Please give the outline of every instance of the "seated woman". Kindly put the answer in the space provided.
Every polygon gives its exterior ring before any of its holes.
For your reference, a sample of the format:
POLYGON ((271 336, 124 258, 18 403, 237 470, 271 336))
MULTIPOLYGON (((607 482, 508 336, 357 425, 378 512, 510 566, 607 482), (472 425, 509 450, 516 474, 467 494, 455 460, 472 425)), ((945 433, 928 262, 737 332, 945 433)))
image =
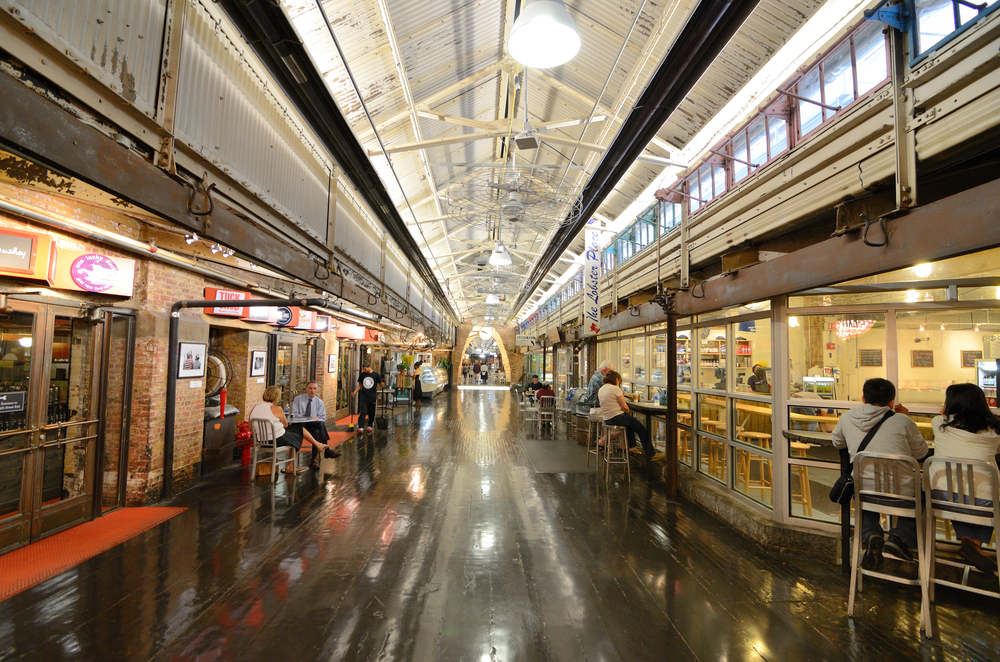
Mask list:
POLYGON ((288 422, 284 412, 274 404, 280 401, 282 390, 280 386, 271 386, 264 390, 262 397, 263 401, 252 408, 249 415, 249 420, 266 420, 271 422, 273 433, 278 447, 288 446, 294 449, 293 460, 282 472, 286 474, 301 473, 307 470, 303 467, 296 468, 296 455, 301 449, 303 441, 307 441, 313 446, 313 452, 309 468, 318 469, 320 460, 320 450, 324 451, 325 457, 336 457, 332 449, 314 439, 312 435, 300 425, 287 429, 288 422))
MULTIPOLYGON (((935 417, 932 421, 936 457, 946 457, 974 459, 995 463, 995 457, 1000 446, 1000 421, 990 410, 983 391, 975 384, 966 383, 947 386, 945 403, 941 416, 935 417)), ((969 564, 987 574, 994 574, 997 569, 997 562, 982 551, 982 543, 990 541, 993 527, 952 521, 953 528, 961 543, 959 553, 969 564)), ((992 495, 989 491, 989 478, 976 468, 975 506, 992 506, 992 495)), ((931 477, 932 495, 935 499, 955 500, 955 496, 948 496, 945 471, 941 471, 931 477)))
POLYGON ((638 434, 647 460, 661 458, 665 454, 655 452, 645 426, 629 414, 630 410, 621 387, 621 377, 617 372, 609 370, 604 377, 604 383, 598 392, 598 399, 602 412, 604 424, 625 427, 629 451, 637 454, 641 453, 636 447, 636 435, 638 434))

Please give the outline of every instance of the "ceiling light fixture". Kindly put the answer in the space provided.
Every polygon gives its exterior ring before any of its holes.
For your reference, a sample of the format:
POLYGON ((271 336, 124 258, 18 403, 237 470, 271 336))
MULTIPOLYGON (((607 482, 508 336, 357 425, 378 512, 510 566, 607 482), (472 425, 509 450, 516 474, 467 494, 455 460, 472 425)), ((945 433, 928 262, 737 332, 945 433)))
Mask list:
POLYGON ((189 235, 185 235, 185 240, 188 245, 190 245, 198 241, 198 235, 194 233, 189 235))
POLYGON ((544 69, 558 66, 572 59, 580 50, 581 41, 575 23, 561 0, 535 0, 522 9, 512 28, 507 44, 509 54, 519 63, 527 67, 544 69))
POLYGON ((922 263, 913 267, 914 272, 917 276, 921 278, 925 278, 929 276, 932 272, 932 265, 927 263, 922 263))
POLYGON ((485 303, 488 304, 496 304, 500 303, 499 297, 494 293, 489 293, 486 298, 485 303))
POLYGON ((498 239, 494 252, 489 256, 489 264, 497 266, 508 266, 512 264, 511 256, 502 243, 502 239, 498 239))

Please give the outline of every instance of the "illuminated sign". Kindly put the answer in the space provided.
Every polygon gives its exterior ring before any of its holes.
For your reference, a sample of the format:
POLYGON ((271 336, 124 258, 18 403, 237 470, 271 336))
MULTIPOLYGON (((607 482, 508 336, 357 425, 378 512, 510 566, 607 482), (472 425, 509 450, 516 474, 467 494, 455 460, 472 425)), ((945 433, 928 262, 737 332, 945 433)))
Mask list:
POLYGON ((840 339, 845 340, 860 336, 869 331, 875 324, 876 320, 841 320, 834 323, 835 333, 840 339))
POLYGON ((88 292, 127 297, 134 296, 135 260, 89 252, 61 249, 58 253, 51 283, 55 288, 88 292))
MULTIPOLYGON (((205 298, 209 300, 228 301, 241 301, 250 298, 249 293, 242 291, 237 291, 214 288, 205 288, 205 298)), ((207 314, 232 317, 245 317, 249 308, 241 306, 226 306, 205 309, 207 314)))

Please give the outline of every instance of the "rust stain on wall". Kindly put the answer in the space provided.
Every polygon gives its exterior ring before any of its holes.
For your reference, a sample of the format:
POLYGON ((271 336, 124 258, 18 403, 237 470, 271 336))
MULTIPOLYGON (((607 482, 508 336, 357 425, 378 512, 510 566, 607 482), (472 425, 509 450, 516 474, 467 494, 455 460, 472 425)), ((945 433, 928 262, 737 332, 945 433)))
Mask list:
POLYGON ((73 194, 74 181, 56 174, 42 166, 11 155, 0 154, 0 173, 18 184, 39 184, 64 193, 73 194))

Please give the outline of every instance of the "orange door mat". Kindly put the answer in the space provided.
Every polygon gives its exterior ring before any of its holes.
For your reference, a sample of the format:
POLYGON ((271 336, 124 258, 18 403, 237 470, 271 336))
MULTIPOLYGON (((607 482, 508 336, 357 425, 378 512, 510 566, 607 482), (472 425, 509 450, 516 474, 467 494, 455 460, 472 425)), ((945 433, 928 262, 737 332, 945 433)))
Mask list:
POLYGON ((5 600, 146 531, 186 510, 186 508, 166 507, 140 507, 136 508, 124 508, 0 556, 0 601, 5 600))

